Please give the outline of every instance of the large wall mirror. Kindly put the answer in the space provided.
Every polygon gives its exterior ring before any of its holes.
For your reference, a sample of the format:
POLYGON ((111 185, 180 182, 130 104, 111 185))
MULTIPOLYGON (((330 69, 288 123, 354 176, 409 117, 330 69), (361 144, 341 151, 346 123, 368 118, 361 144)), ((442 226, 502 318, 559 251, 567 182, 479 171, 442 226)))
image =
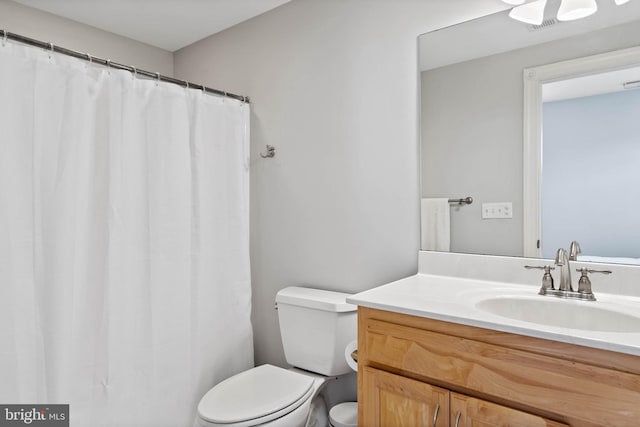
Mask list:
POLYGON ((512 20, 505 11, 422 35, 419 40, 421 89, 422 249, 493 255, 552 257, 558 247, 567 247, 572 240, 580 241, 583 261, 637 264, 640 260, 640 0, 617 6, 613 0, 598 0, 598 12, 582 20, 561 22, 554 19, 560 1, 549 0, 543 24, 536 26, 512 20), (473 203, 456 203, 468 197, 472 197, 473 203))

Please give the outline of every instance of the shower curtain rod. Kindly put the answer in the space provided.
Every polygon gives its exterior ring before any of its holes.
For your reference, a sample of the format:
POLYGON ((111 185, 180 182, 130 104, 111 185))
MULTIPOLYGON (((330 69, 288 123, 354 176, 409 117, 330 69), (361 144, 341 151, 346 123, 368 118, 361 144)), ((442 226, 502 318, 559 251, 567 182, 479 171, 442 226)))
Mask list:
POLYGON ((183 86, 187 88, 198 89, 210 93, 239 100, 243 102, 250 103, 249 97, 239 95, 193 83, 183 80, 136 68, 136 67, 110 61, 112 60, 95 57, 87 53, 83 53, 41 41, 17 34, 2 30, 1 33, 3 43, 9 39, 33 46, 70 56, 117 69, 124 70, 153 79, 183 86))

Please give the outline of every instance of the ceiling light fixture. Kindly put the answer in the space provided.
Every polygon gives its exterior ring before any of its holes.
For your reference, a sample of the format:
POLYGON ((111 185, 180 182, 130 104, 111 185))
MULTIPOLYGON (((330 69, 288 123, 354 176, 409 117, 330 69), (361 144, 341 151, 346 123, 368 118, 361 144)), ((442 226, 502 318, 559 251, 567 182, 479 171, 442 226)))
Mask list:
POLYGON ((558 20, 563 21, 568 21, 580 19, 591 15, 597 11, 597 5, 595 0, 562 0, 557 16, 558 20))
POLYGON ((547 0, 536 0, 514 8, 510 11, 509 16, 514 19, 523 22, 534 25, 539 25, 543 22, 544 16, 544 12, 547 0))
MULTIPOLYGON (((541 25, 544 19, 544 11, 548 0, 536 0, 525 2, 528 0, 501 0, 505 3, 514 5, 509 14, 513 19, 534 25, 541 25)), ((596 0, 562 0, 558 11, 557 18, 560 21, 567 21, 580 19, 594 14, 597 10, 597 5, 596 0)), ((626 3, 630 0, 615 0, 615 5, 621 5, 626 3)))

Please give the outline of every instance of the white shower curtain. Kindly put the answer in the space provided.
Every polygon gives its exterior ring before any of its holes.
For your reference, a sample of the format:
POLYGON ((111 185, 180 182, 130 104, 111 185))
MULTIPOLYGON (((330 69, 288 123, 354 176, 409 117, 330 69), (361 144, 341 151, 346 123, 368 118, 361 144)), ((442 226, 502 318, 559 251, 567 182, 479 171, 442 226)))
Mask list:
POLYGON ((175 427, 192 425, 198 400, 215 383, 254 364, 250 319, 248 122, 249 106, 238 101, 220 98, 174 85, 137 78, 132 74, 39 49, 8 42, 0 46, 0 403, 43 404, 69 403, 72 427, 124 426, 175 427))

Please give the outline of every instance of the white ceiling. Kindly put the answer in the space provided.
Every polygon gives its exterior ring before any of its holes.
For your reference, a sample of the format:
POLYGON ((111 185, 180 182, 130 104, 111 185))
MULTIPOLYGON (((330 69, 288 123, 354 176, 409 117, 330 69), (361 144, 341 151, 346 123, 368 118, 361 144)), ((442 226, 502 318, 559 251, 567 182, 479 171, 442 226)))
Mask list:
POLYGON ((54 0, 13 0, 19 3, 145 43, 173 52, 190 44, 268 11, 291 0, 54 0))

